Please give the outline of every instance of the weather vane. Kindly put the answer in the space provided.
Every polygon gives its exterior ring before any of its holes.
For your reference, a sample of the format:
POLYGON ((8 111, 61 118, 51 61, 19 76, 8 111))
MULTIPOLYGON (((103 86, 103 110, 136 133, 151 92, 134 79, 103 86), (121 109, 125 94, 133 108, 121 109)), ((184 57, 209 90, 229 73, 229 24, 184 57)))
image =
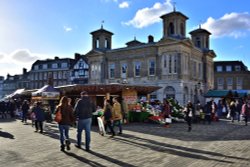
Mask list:
POLYGON ((202 24, 202 20, 200 20, 199 23, 199 29, 201 29, 202 24))
POLYGON ((176 10, 176 2, 173 2, 173 9, 175 13, 176 10))
POLYGON ((101 29, 103 29, 104 20, 102 20, 101 23, 101 29))

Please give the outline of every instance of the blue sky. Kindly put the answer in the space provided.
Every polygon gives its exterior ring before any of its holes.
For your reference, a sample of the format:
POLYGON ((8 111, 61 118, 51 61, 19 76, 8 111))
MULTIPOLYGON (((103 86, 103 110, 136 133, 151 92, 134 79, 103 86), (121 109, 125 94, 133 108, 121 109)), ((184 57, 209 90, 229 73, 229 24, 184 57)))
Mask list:
POLYGON ((126 42, 133 40, 135 36, 138 41, 147 42, 147 35, 153 35, 157 42, 162 36, 162 24, 160 16, 173 10, 173 4, 176 3, 176 10, 181 12, 190 18, 187 22, 187 37, 189 32, 197 28, 199 24, 212 33, 210 48, 216 52, 217 56, 216 60, 242 60, 250 69, 250 61, 248 57, 250 56, 249 42, 250 32, 250 2, 247 0, 212 0, 208 1, 194 0, 89 0, 0 0, 0 76, 6 76, 8 73, 12 75, 22 73, 22 68, 24 67, 30 70, 32 64, 35 60, 40 59, 54 58, 56 56, 73 58, 76 52, 84 54, 91 50, 91 36, 89 33, 100 28, 103 20, 104 22, 104 28, 114 33, 113 39, 112 48, 117 48, 124 47, 126 42))

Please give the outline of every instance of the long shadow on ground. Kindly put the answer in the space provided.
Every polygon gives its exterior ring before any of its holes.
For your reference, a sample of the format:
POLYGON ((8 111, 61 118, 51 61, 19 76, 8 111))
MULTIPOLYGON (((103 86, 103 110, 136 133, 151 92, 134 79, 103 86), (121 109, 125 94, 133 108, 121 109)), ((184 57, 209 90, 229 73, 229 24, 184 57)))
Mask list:
POLYGON ((116 137, 111 140, 113 140, 136 146, 143 148, 150 149, 161 152, 166 153, 167 153, 183 157, 191 158, 195 159, 212 160, 220 162, 229 163, 234 163, 234 161, 224 160, 220 160, 224 158, 243 160, 248 162, 249 160, 250 159, 240 157, 232 156, 228 156, 223 154, 210 151, 208 151, 196 149, 180 146, 169 144, 158 142, 154 140, 142 138, 132 135, 127 134, 123 134, 123 135, 116 137), (208 156, 212 156, 220 158, 220 159, 208 157, 208 156))
POLYGON ((187 127, 186 123, 174 123, 170 125, 170 128, 164 128, 164 126, 159 124, 143 123, 131 123, 127 125, 123 125, 123 129, 126 130, 157 136, 166 137, 180 140, 185 141, 216 141, 239 140, 250 140, 250 136, 249 129, 250 131, 250 126, 245 126, 241 123, 235 123, 233 124, 227 121, 223 121, 218 122, 214 122, 213 121, 211 125, 205 124, 192 124, 192 130, 191 132, 187 132, 187 127))
POLYGON ((15 136, 7 132, 4 132, 0 130, 0 137, 2 137, 12 139, 16 139, 13 137, 15 136))

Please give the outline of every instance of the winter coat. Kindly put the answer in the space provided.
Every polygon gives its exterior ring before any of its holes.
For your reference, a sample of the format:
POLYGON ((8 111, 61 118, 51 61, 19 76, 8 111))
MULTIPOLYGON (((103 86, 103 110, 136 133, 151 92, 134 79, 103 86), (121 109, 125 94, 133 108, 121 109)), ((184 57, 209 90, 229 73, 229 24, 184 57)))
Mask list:
POLYGON ((104 113, 104 120, 107 121, 111 120, 112 118, 112 108, 110 104, 108 104, 105 106, 104 113))
POLYGON ((243 104, 242 107, 241 114, 248 117, 250 116, 250 108, 247 104, 243 104))
POLYGON ((72 106, 68 105, 64 107, 60 106, 59 105, 56 109, 56 113, 60 111, 61 111, 62 119, 59 123, 61 125, 71 125, 73 124, 75 120, 73 112, 73 110, 72 106))
POLYGON ((26 103, 24 103, 21 108, 24 113, 27 113, 29 109, 29 105, 26 103))
POLYGON ((112 115, 112 120, 121 120, 122 118, 122 114, 121 107, 120 103, 117 102, 113 104, 112 115))
POLYGON ((230 116, 233 117, 236 115, 236 107, 234 102, 231 102, 230 105, 230 116))
POLYGON ((75 114, 76 117, 80 119, 85 119, 92 118, 92 113, 95 112, 96 107, 95 106, 93 102, 92 102, 88 96, 83 96, 77 103, 75 106, 74 110, 75 114))
POLYGON ((39 121, 44 121, 45 119, 45 113, 43 109, 39 106, 37 106, 33 108, 33 112, 35 113, 36 120, 39 121))

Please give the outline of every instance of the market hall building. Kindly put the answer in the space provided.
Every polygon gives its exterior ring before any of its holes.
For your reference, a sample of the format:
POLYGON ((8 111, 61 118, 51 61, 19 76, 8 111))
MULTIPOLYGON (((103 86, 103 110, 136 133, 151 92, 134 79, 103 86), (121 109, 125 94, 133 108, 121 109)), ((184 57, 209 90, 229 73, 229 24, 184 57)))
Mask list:
POLYGON ((186 22, 189 18, 180 12, 174 10, 173 12, 161 16, 163 24, 162 37, 160 40, 155 42, 153 36, 149 35, 146 43, 141 42, 136 39, 126 43, 127 47, 115 49, 112 49, 112 37, 113 33, 101 27, 101 29, 91 32, 92 38, 92 50, 85 55, 87 57, 89 66, 89 83, 94 84, 101 84, 120 83, 136 85, 148 85, 161 87, 162 88, 151 94, 151 98, 161 100, 161 101, 165 98, 175 98, 181 105, 185 105, 189 100, 195 102, 199 100, 204 103, 204 98, 203 96, 208 90, 213 88, 214 79, 213 60, 216 56, 215 52, 210 49, 210 32, 200 27, 197 29, 190 32, 191 39, 186 37, 186 22))

